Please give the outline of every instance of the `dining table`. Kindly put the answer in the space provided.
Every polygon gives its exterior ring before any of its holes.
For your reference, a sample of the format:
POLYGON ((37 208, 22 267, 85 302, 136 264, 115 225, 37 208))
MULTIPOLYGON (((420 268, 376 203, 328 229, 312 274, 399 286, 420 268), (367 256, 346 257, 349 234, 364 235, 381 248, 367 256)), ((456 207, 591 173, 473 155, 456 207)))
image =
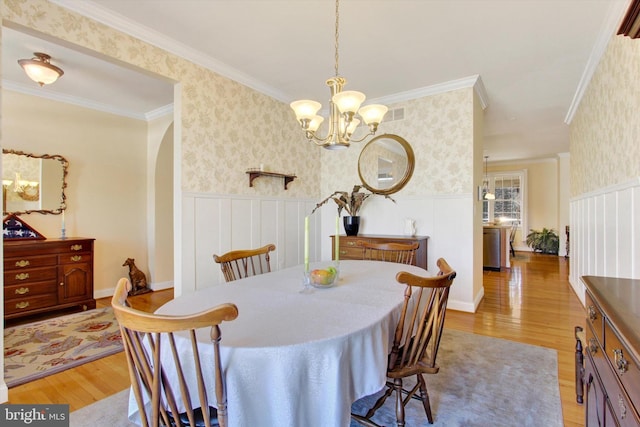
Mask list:
MULTIPOLYGON (((405 287, 396 281, 396 274, 402 270, 427 277, 432 274, 419 267, 380 261, 346 260, 338 263, 338 279, 332 287, 304 287, 302 265, 216 285, 174 298, 155 312, 166 315, 182 315, 198 312, 228 301, 237 306, 239 314, 236 320, 222 323, 221 360, 226 386, 229 427, 268 427, 349 427, 352 402, 383 389, 386 379, 387 358, 393 341, 394 330, 400 315, 405 287)), ((213 352, 207 327, 196 334, 207 359, 213 352)), ((129 402, 129 420, 139 422, 138 407, 131 392, 129 402)), ((209 370, 210 378, 206 378, 208 396, 215 397, 213 370, 209 370)), ((335 262, 319 262, 310 264, 310 270, 331 267, 335 262)), ((180 352, 191 351, 185 339, 184 345, 178 340, 180 352)))

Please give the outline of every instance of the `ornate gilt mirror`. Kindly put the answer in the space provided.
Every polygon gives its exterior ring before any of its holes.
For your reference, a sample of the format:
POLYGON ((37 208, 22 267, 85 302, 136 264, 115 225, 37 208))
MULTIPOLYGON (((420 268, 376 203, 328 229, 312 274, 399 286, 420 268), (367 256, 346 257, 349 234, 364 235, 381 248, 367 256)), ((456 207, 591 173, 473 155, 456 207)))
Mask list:
POLYGON ((39 155, 8 149, 3 149, 2 159, 3 215, 36 213, 49 214, 60 214, 66 207, 66 198, 65 193, 68 162, 65 158, 59 155, 39 155))
POLYGON ((412 176, 415 164, 415 157, 411 146, 404 138, 393 134, 384 134, 373 138, 362 150, 358 160, 358 173, 363 186, 373 193, 385 195, 396 193, 404 187, 412 176))

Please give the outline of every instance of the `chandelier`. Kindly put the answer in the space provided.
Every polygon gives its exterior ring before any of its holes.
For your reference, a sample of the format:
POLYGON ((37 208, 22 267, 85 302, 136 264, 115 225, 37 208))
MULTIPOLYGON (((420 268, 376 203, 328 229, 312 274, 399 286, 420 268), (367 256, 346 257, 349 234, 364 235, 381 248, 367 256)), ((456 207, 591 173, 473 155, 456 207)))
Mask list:
POLYGON ((316 133, 325 118, 317 114, 321 107, 321 103, 311 100, 304 100, 294 101, 290 105, 296 114, 296 118, 305 132, 306 138, 319 146, 329 149, 341 149, 348 148, 351 142, 360 142, 375 134, 379 125, 388 109, 385 105, 374 104, 360 107, 366 98, 363 93, 355 91, 343 91, 343 87, 347 84, 347 80, 339 75, 338 71, 339 63, 339 0, 336 0, 335 15, 335 76, 325 81, 331 92, 331 98, 329 106, 329 126, 327 135, 323 138, 316 133), (369 133, 358 139, 352 139, 352 135, 360 123, 359 119, 355 118, 356 114, 360 116, 365 124, 369 126, 369 133))
POLYGON ((39 52, 34 52, 34 57, 30 59, 22 59, 18 60, 19 65, 24 69, 29 78, 36 82, 41 86, 53 83, 64 74, 62 69, 50 63, 51 57, 47 54, 39 52))

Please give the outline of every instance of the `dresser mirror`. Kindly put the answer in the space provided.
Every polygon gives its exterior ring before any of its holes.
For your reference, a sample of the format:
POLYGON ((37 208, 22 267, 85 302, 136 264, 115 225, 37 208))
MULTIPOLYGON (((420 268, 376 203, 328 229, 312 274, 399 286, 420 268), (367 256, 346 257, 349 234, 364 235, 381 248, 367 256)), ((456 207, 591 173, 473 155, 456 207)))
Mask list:
POLYGON ((415 162, 415 157, 411 146, 404 138, 393 134, 384 134, 373 138, 362 150, 358 160, 358 173, 363 186, 373 193, 387 195, 400 191, 410 179, 413 173, 415 162))
POLYGON ((65 193, 68 162, 65 158, 59 155, 38 155, 15 150, 3 149, 2 159, 3 215, 36 213, 47 214, 60 214, 66 207, 66 198, 65 193))

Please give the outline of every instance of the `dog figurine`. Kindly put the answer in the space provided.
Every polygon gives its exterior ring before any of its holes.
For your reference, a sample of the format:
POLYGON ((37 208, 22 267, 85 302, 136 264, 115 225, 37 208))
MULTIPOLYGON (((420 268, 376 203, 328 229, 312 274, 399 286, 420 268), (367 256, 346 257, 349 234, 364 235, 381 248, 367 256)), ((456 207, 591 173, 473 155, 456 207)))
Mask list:
POLYGON ((132 286, 132 288, 129 292, 129 295, 137 295, 149 292, 152 290, 148 287, 146 277, 144 273, 135 266, 135 260, 131 258, 127 258, 123 265, 129 267, 129 275, 132 286))

